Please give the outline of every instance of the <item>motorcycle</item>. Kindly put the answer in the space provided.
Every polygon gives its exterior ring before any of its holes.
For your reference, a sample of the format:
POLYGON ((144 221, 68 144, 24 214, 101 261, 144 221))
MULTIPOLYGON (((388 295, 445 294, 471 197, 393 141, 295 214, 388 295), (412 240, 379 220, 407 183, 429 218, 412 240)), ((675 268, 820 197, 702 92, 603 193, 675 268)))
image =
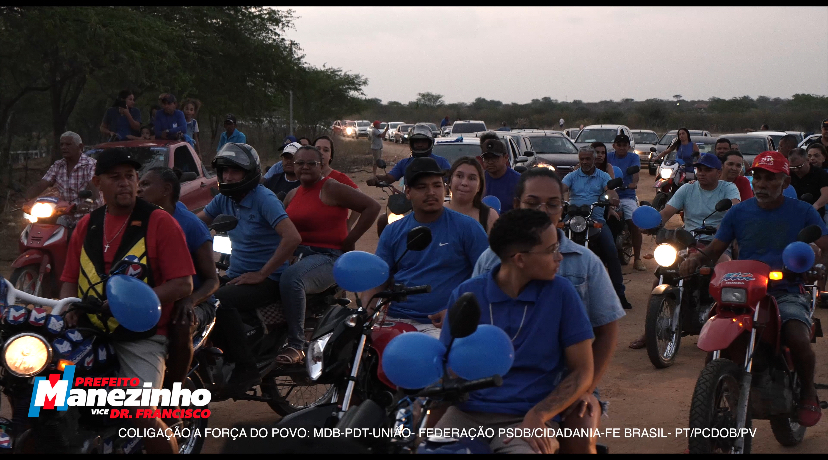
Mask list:
MULTIPOLYGON (((822 236, 818 226, 810 226, 800 232, 796 241, 787 247, 783 256, 786 270, 773 272, 766 263, 750 260, 735 260, 716 265, 709 291, 716 302, 714 311, 703 327, 698 342, 699 348, 713 355, 701 372, 696 383, 691 404, 689 425, 692 431, 714 428, 728 429, 729 437, 689 436, 689 452, 699 454, 716 452, 749 454, 753 435, 748 433, 754 419, 769 420, 774 437, 783 446, 795 446, 803 440, 807 428, 798 424, 797 413, 801 387, 790 351, 781 341, 781 322, 776 300, 767 293, 768 281, 787 279, 794 282, 804 281, 788 268, 804 265, 794 251, 793 245, 803 245, 806 253, 812 250, 805 244, 815 241, 822 236)), ((813 280, 824 276, 824 266, 813 266, 813 252, 802 270, 805 282, 804 287, 811 294, 811 307, 809 313, 813 320, 811 342, 822 335, 818 318, 813 318, 814 309, 820 294, 813 280)), ((822 402, 822 408, 828 408, 828 403, 822 402)))
MULTIPOLYGON (((38 296, 51 297, 57 293, 60 276, 65 263, 71 229, 67 224, 67 217, 76 216, 77 205, 67 202, 54 197, 41 197, 24 205, 24 217, 30 222, 22 232, 19 242, 20 254, 12 264, 13 270, 10 280, 16 289, 38 296)), ((79 198, 91 203, 92 191, 84 190, 79 193, 79 198)))
MULTIPOLYGON (((101 302, 90 299, 68 298, 57 300, 35 296, 17 289, 9 282, 0 278, 0 308, 2 312, 0 335, 3 345, 1 386, 11 405, 12 420, 1 421, 0 446, 18 452, 61 453, 137 453, 143 449, 141 437, 119 435, 121 429, 132 426, 125 418, 99 415, 98 408, 69 405, 67 409, 41 410, 38 415, 29 417, 35 405, 35 387, 42 378, 51 381, 50 375, 59 376, 55 372, 64 372, 63 378, 73 382, 80 378, 114 377, 118 364, 110 336, 99 329, 80 325, 73 328, 66 328, 65 314, 72 309, 81 313, 103 313, 101 302), (28 309, 21 302, 32 304, 28 309)), ((156 322, 160 314, 158 299, 148 286, 130 277, 141 278, 147 269, 146 265, 125 259, 114 265, 98 284, 106 283, 110 311, 123 327, 130 323, 120 315, 120 311, 136 308, 136 302, 154 306, 157 316, 146 315, 150 322, 156 322), (126 280, 142 285, 150 294, 141 293, 135 298, 115 293, 129 284, 126 280)), ((180 429, 187 428, 188 437, 177 437, 180 453, 199 453, 205 439, 194 434, 207 428, 208 418, 182 418, 180 429)), ((181 388, 194 392, 203 388, 198 377, 191 371, 181 388)), ((201 345, 198 338, 194 346, 198 349, 201 345)), ((204 410, 208 405, 192 406, 204 410)), ((49 409, 44 399, 43 408, 49 409)), ((186 411, 187 404, 180 407, 186 411)), ((196 337, 204 332, 199 330, 196 337)))
MULTIPOLYGON (((382 354, 386 346, 395 337, 406 332, 416 332, 416 328, 410 324, 399 322, 385 321, 386 311, 391 302, 404 301, 408 296, 430 292, 430 285, 409 287, 392 283, 391 287, 373 296, 382 300, 373 311, 364 308, 357 296, 357 310, 338 305, 332 306, 319 322, 310 342, 306 359, 307 372, 310 379, 318 384, 331 384, 337 389, 335 398, 328 404, 315 407, 287 416, 280 422, 280 426, 331 428, 354 405, 372 400, 384 407, 394 404, 397 388, 387 377, 381 365, 382 354)), ((358 271, 362 273, 372 268, 372 261, 378 261, 385 266, 375 272, 381 275, 366 274, 364 281, 357 285, 340 278, 336 267, 334 273, 338 283, 345 289, 354 292, 362 292, 383 284, 388 277, 389 267, 380 259, 368 253, 352 252, 342 256, 337 262, 343 271, 358 271), (374 285, 361 284, 373 281, 374 285), (365 261, 355 259, 365 256, 365 261)), ((407 236, 406 250, 395 263, 399 263, 409 251, 423 251, 432 241, 431 231, 427 227, 421 226, 410 230, 407 236)))
MULTIPOLYGON (((382 189, 387 196, 385 215, 378 218, 377 223, 377 233, 379 237, 386 226, 400 219, 413 209, 410 201, 406 198, 405 193, 396 188, 394 185, 383 181, 378 181, 375 186, 382 189)), ((385 172, 387 165, 385 161, 381 159, 376 159, 376 166, 385 172)))
MULTIPOLYGON (((599 200, 591 205, 586 204, 578 206, 565 203, 566 209, 566 218, 559 223, 557 227, 562 228, 567 238, 582 246, 589 247, 589 239, 597 236, 603 229, 604 224, 596 221, 592 218, 592 214, 595 207, 607 207, 611 206, 608 194, 603 194, 599 200)), ((623 180, 622 178, 611 179, 607 184, 607 189, 612 190, 619 188, 622 184, 623 180)))
POLYGON ((691 173, 686 173, 686 166, 684 161, 675 157, 675 152, 672 152, 659 167, 659 177, 656 181, 654 186, 657 190, 652 206, 657 210, 661 211, 670 199, 681 186, 690 180, 695 179, 695 174, 691 173))
MULTIPOLYGON (((634 255, 634 251, 632 243, 632 239, 630 231, 622 210, 619 207, 616 211, 620 218, 619 224, 612 228, 619 259, 621 265, 627 265, 634 255)), ((626 169, 625 176, 630 176, 640 172, 640 166, 631 166, 626 169)))
MULTIPOLYGON (((279 302, 252 311, 240 312, 246 331, 246 336, 262 379, 259 390, 252 388, 241 395, 228 395, 226 389, 235 364, 226 361, 222 350, 214 345, 211 337, 204 337, 208 344, 193 354, 194 368, 207 389, 212 392, 214 401, 222 401, 227 399, 266 402, 271 409, 280 415, 284 416, 300 410, 330 401, 334 396, 335 388, 331 385, 321 385, 309 379, 304 364, 285 365, 277 363, 275 359, 287 341, 287 324, 279 302)), ((342 293, 336 285, 323 292, 307 296, 305 327, 306 337, 311 334, 330 305, 347 306, 350 300, 337 297, 342 293)), ((216 232, 213 249, 220 254, 217 264, 218 273, 228 268, 232 250, 232 246, 227 233, 234 229, 239 222, 234 216, 218 215, 209 227, 216 232)), ((227 278, 221 278, 225 283, 227 278)))
POLYGON ((659 266, 654 273, 660 282, 652 291, 645 321, 645 341, 649 359, 656 368, 666 368, 674 363, 683 336, 699 334, 713 307, 713 299, 708 292, 711 275, 711 267, 706 267, 687 277, 680 277, 679 266, 688 256, 705 247, 696 240, 701 235, 714 236, 717 228, 705 225, 705 221, 717 212, 725 212, 733 205, 730 199, 724 199, 716 203, 715 211, 703 219, 702 226, 689 232, 681 228, 672 230, 661 228, 657 231, 654 257, 659 266))

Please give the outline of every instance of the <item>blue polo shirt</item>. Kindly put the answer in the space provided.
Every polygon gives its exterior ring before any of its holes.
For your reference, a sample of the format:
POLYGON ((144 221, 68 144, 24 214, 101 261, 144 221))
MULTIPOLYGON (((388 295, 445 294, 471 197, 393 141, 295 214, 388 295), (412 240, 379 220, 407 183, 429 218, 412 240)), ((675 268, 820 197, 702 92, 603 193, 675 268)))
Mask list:
MULTIPOLYGON (((405 169, 408 165, 408 164, 415 158, 411 156, 398 161, 392 169, 388 174, 394 177, 394 181, 398 180, 404 176, 405 169)), ((434 159, 438 164, 441 169, 447 170, 451 170, 451 164, 444 158, 430 153, 427 157, 434 159)))
POLYGON ((228 138, 226 131, 221 133, 220 139, 216 151, 220 151, 223 146, 227 143, 246 143, 246 136, 236 128, 233 132, 228 138))
MULTIPOLYGON (((250 192, 238 203, 223 194, 217 195, 204 209, 205 213, 214 218, 221 214, 234 215, 239 221, 237 227, 228 233, 232 246, 230 265, 226 273, 232 279, 245 273, 258 271, 268 262, 281 242, 281 236, 274 230, 277 224, 288 217, 281 202, 272 191, 260 184, 250 192)), ((288 267, 287 261, 270 274, 268 278, 278 281, 282 271, 288 267)))
POLYGON ((156 112, 154 128, 156 138, 161 138, 161 135, 164 130, 168 130, 168 137, 172 136, 180 132, 186 135, 187 125, 185 117, 181 110, 175 110, 173 114, 169 115, 162 110, 156 112))
MULTIPOLYGON (((179 224, 183 231, 186 239, 187 247, 194 262, 195 260, 195 255, 199 247, 206 242, 212 241, 212 237, 207 227, 194 213, 190 212, 182 202, 178 201, 173 216, 179 224)), ((192 275, 193 283, 193 290, 197 289, 201 286, 202 282, 198 274, 192 275)))
MULTIPOLYGON (((570 190, 570 204, 575 205, 591 205, 599 200, 605 189, 610 177, 606 172, 596 169, 589 175, 585 174, 581 168, 579 168, 564 177, 562 181, 570 190)), ((595 207, 592 212, 592 218, 598 222, 605 222, 603 215, 603 207, 595 207)))
POLYGON ((416 222, 413 212, 401 219, 388 225, 384 230, 379 240, 376 255, 383 259, 391 268, 394 281, 408 286, 421 285, 431 285, 431 293, 412 295, 404 302, 392 303, 388 311, 389 316, 413 319, 421 323, 431 323, 427 315, 442 311, 452 290, 471 276, 475 262, 488 246, 487 236, 479 222, 463 214, 444 208, 442 214, 436 221, 429 223, 416 222), (394 263, 405 252, 408 232, 416 226, 426 226, 432 231, 432 243, 423 251, 409 251, 400 261, 395 272, 394 263))
MULTIPOLYGON (((534 280, 527 284, 516 298, 512 298, 502 291, 493 278, 500 268, 499 263, 491 272, 471 279, 459 285, 451 294, 444 308, 449 308, 464 293, 473 292, 481 307, 480 324, 493 324, 503 329, 512 340, 515 352, 513 365, 503 378, 503 386, 470 392, 468 401, 457 406, 460 410, 468 412, 485 412, 524 415, 538 403, 552 393, 567 374, 565 349, 580 342, 594 338, 592 327, 577 293, 571 283, 565 278, 557 276, 552 280, 534 280)), ((448 328, 444 327, 441 332, 441 342, 448 344, 450 338, 448 328)), ((560 416, 556 416, 554 421, 560 421, 560 416)))
POLYGON ((616 157, 615 151, 607 152, 607 160, 611 165, 616 166, 623 172, 622 176, 615 176, 618 177, 623 177, 623 188, 616 190, 620 198, 636 198, 636 190, 627 188, 627 187, 632 181, 633 176, 625 174, 627 169, 632 166, 640 166, 640 159, 638 155, 631 151, 626 154, 624 158, 616 157))
MULTIPOLYGON (((110 107, 105 113, 103 122, 104 121, 111 131, 115 132, 119 140, 126 140, 126 136, 130 134, 136 136, 140 135, 140 132, 132 129, 126 116, 121 115, 118 107, 110 107)), ((141 114, 139 109, 134 107, 129 109, 130 115, 132 116, 133 120, 139 123, 141 122, 141 114)))
POLYGON ((505 213, 513 208, 514 196, 514 190, 520 179, 520 174, 515 171, 509 166, 507 170, 500 178, 495 179, 491 177, 488 171, 484 171, 485 185, 484 196, 492 195, 497 197, 501 203, 501 214, 505 213))

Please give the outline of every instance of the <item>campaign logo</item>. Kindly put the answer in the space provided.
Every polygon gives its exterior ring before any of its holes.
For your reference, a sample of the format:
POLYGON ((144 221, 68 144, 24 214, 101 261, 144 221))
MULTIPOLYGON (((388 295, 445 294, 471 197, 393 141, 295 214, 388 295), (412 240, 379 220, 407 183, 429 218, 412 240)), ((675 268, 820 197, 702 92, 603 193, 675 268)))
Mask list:
POLYGON ((126 268, 124 274, 131 277, 140 278, 142 275, 143 270, 140 264, 140 260, 137 256, 133 255, 128 255, 123 259, 133 263, 126 268))
POLYGON ((21 324, 26 321, 29 313, 28 309, 24 306, 17 305, 13 305, 8 308, 7 320, 9 324, 17 325, 21 324))
POLYGON ((52 409, 65 412, 68 408, 67 401, 72 386, 75 370, 75 366, 71 365, 66 365, 62 378, 59 374, 51 374, 47 377, 34 377, 34 387, 28 415, 30 417, 38 417, 41 409, 52 409))
POLYGON ((722 277, 722 281, 751 281, 755 279, 752 273, 734 272, 736 273, 727 273, 722 277))
POLYGON ((53 341, 53 347, 62 355, 67 355, 72 349, 72 344, 66 340, 61 338, 58 338, 53 341))
POLYGON ((48 315, 46 322, 46 326, 48 331, 53 334, 58 334, 64 330, 65 324, 63 318, 60 316, 48 315))
POLYGON ((29 323, 34 326, 42 326, 46 323, 47 312, 44 308, 34 307, 29 317, 29 323))
POLYGON ((79 330, 73 329, 72 329, 67 331, 64 335, 68 340, 74 343, 79 343, 83 341, 83 337, 79 330))
POLYGON ((11 448, 11 440, 10 436, 6 433, 4 432, 0 432, 0 448, 7 448, 5 449, 11 448))

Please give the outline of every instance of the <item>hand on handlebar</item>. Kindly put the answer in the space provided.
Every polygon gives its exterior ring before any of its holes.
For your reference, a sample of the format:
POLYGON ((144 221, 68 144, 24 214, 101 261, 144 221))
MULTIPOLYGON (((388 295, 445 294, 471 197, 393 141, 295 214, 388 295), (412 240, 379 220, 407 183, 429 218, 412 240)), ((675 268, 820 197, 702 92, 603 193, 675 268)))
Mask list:
POLYGON ((443 310, 439 312, 428 316, 434 326, 441 329, 443 324, 444 318, 446 314, 447 310, 443 310))
POLYGON ((379 182, 375 176, 374 178, 368 179, 366 182, 366 184, 370 186, 374 186, 379 182))
POLYGON ((108 301, 104 301, 98 308, 92 308, 93 302, 96 301, 91 301, 85 304, 73 304, 73 308, 68 310, 64 317, 67 327, 75 327, 78 323, 78 315, 77 310, 87 309, 95 313, 103 313, 109 311, 109 306, 108 301))
POLYGON ((680 265, 679 270, 680 276, 685 277, 690 275, 698 270, 702 265, 702 261, 700 257, 693 255, 684 260, 680 265))

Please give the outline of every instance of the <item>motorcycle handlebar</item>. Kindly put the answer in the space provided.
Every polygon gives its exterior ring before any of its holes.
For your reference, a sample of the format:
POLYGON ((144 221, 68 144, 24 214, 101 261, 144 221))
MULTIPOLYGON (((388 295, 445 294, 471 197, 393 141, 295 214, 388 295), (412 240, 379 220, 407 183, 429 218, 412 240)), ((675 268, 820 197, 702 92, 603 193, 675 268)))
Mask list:
POLYGON ((409 295, 416 294, 421 294, 430 293, 431 291, 431 286, 429 285, 423 285, 419 286, 416 286, 408 288, 405 288, 405 293, 409 295))
POLYGON ((494 375, 494 376, 486 378, 456 383, 458 381, 448 381, 445 385, 438 387, 427 388, 418 393, 418 397, 433 397, 442 396, 453 393, 459 394, 463 394, 482 389, 493 387, 501 387, 503 382, 501 375, 494 375))
POLYGON ((7 298, 5 299, 8 305, 15 305, 17 300, 20 300, 37 305, 49 306, 53 307, 51 314, 54 315, 60 315, 67 305, 77 302, 81 302, 81 299, 77 298, 67 298, 58 300, 39 297, 32 295, 16 289, 10 281, 3 279, 7 286, 7 298))

